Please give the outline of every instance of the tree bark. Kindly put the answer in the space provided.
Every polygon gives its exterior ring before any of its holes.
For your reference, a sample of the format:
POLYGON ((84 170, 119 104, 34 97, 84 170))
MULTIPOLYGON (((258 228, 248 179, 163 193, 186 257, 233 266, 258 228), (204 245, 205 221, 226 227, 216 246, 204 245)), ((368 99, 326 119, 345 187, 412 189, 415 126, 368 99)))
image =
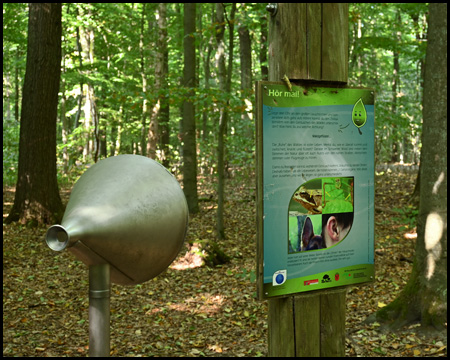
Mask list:
POLYGON ((158 34, 156 42, 155 79, 153 90, 156 94, 156 100, 152 108, 150 116, 150 122, 148 131, 147 154, 150 158, 154 159, 159 158, 164 166, 168 166, 169 138, 169 107, 168 100, 163 91, 167 88, 168 62, 167 35, 167 3, 159 3, 157 11, 158 13, 157 23, 158 27, 158 34), (159 146, 160 153, 156 154, 159 146))
MULTIPOLYGON (((394 163, 399 161, 400 145, 400 141, 398 134, 397 125, 399 117, 397 109, 397 96, 400 89, 400 63, 399 61, 400 53, 398 50, 394 50, 393 55, 393 68, 392 91, 391 116, 392 120, 391 129, 391 157, 390 161, 394 163)), ((397 31, 397 40, 400 44, 401 39, 401 35, 400 31, 397 31)), ((397 22, 400 23, 401 22, 400 13, 401 12, 397 11, 397 22)))
MULTIPOLYGON (((148 128, 147 148, 146 153, 148 157, 152 159, 156 159, 157 145, 159 141, 159 131, 160 101, 160 97, 156 95, 156 99, 153 103, 150 113, 150 120, 148 128)), ((158 46, 156 46, 155 73, 155 80, 153 86, 153 91, 159 95, 161 88, 161 69, 162 67, 161 62, 162 58, 158 46)))
POLYGON ((182 134, 183 150, 183 187, 190 213, 194 213, 199 212, 197 188, 197 167, 196 144, 195 108, 193 100, 196 83, 195 72, 196 67, 195 50, 195 38, 194 38, 196 14, 196 3, 184 3, 184 31, 185 35, 184 40, 184 86, 189 89, 186 95, 186 99, 183 104, 182 134))
MULTIPOLYGON (((146 57, 145 56, 144 42, 145 36, 145 29, 146 7, 146 3, 142 3, 142 8, 141 20, 140 29, 140 39, 139 43, 140 63, 140 67, 142 83, 142 92, 147 95, 147 77, 145 69, 148 65, 145 61, 146 57)), ((146 125, 148 114, 148 99, 144 95, 142 103, 142 117, 141 124, 142 122, 141 135, 141 155, 146 157, 147 151, 147 138, 146 125)))
MULTIPOLYGON (((236 8, 236 3, 232 4, 230 19, 227 19, 229 26, 229 45, 228 72, 225 63, 225 46, 224 42, 225 24, 225 5, 221 3, 216 3, 216 34, 218 66, 219 82, 220 89, 229 95, 231 88, 231 81, 233 54, 234 19, 236 8)), ((229 117, 228 108, 229 100, 220 110, 218 141, 218 162, 217 166, 218 176, 218 197, 217 220, 216 228, 218 240, 225 239, 224 217, 225 187, 225 166, 226 140, 228 117, 229 117)))
POLYGON ((260 29, 261 33, 260 38, 259 61, 261 74, 261 80, 268 81, 268 70, 267 59, 268 47, 267 43, 268 35, 268 23, 266 13, 260 17, 260 29))
MULTIPOLYGON (((243 3, 240 13, 240 23, 238 29, 240 47, 240 72, 242 97, 245 97, 245 103, 247 106, 246 110, 241 112, 241 121, 244 123, 251 123, 251 119, 250 115, 253 111, 254 105, 252 101, 253 96, 252 71, 251 41, 251 38, 248 26, 246 25, 247 13, 245 5, 247 4, 243 3)), ((254 127, 248 126, 245 130, 245 137, 250 143, 254 143, 255 139, 254 127)))
MULTIPOLYGON (((217 168, 218 180, 218 189, 217 193, 218 197, 218 203, 216 219, 216 227, 218 239, 225 239, 223 216, 224 196, 224 135, 228 114, 226 107, 224 105, 220 110, 219 121, 218 144, 217 150, 218 160, 217 168)), ((224 5, 221 3, 216 3, 216 35, 217 51, 216 53, 219 87, 222 92, 226 92, 226 76, 225 53, 225 47, 224 38, 225 28, 224 5)))
MULTIPOLYGON (((160 89, 164 90, 168 88, 168 81, 167 79, 169 71, 168 52, 167 10, 167 3, 159 3, 158 11, 159 15, 158 24, 158 55, 157 55, 159 67, 156 75, 159 77, 160 89)), ((159 130, 160 160, 165 167, 169 167, 169 149, 170 131, 169 122, 170 114, 169 99, 163 91, 160 91, 159 96, 160 109, 159 112, 159 130)))
POLYGON ((20 130, 18 176, 14 203, 11 211, 5 222, 20 221, 24 223, 29 221, 41 223, 55 223, 61 220, 63 212, 63 207, 59 193, 57 181, 56 160, 56 127, 58 96, 61 66, 61 3, 30 3, 29 12, 27 61, 22 103, 21 123, 20 130))
MULTIPOLYGON (((240 45, 240 60, 241 90, 247 90, 252 88, 252 74, 251 69, 252 69, 251 46, 251 40, 250 33, 248 27, 245 23, 245 19, 241 19, 242 23, 238 28, 239 41, 240 45)), ((244 11, 244 17, 246 14, 244 11)))
MULTIPOLYGON (((98 119, 96 110, 94 86, 93 85, 92 80, 88 80, 86 86, 81 88, 81 92, 85 93, 84 116, 84 131, 83 135, 85 140, 83 151, 83 160, 85 163, 90 156, 95 161, 97 161, 98 132, 98 119), (94 126, 94 132, 91 136, 91 126, 94 126)), ((84 64, 89 64, 92 66, 94 62, 94 30, 92 25, 86 25, 86 27, 80 27, 80 41, 82 50, 81 55, 84 64)), ((83 72, 86 78, 89 78, 91 74, 90 65, 83 72)), ((92 14, 92 9, 88 7, 87 14, 90 18, 92 14)), ((82 12, 81 16, 86 16, 85 11, 82 7, 82 12)))
POLYGON ((443 330, 447 321, 447 204, 447 133, 447 4, 443 3, 429 4, 428 46, 426 57, 424 85, 422 147, 420 173, 420 198, 417 228, 416 252, 411 276, 407 284, 396 300, 377 312, 374 316, 369 317, 368 321, 376 320, 384 323, 394 330, 413 322, 419 321, 423 328, 432 328, 443 330))

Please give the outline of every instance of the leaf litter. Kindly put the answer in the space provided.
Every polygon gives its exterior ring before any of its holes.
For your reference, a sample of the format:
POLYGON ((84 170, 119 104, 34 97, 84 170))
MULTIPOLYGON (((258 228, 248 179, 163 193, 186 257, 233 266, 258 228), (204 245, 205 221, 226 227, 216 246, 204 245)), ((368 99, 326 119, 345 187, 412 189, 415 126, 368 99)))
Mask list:
MULTIPOLYGON (((190 216, 189 229, 186 243, 193 244, 190 249, 186 247, 168 269, 155 278, 142 284, 130 287, 113 284, 111 290, 111 323, 110 330, 111 356, 247 356, 258 357, 267 355, 267 301, 256 301, 255 265, 256 253, 256 228, 255 187, 229 183, 225 219, 227 239, 220 243, 224 250, 233 259, 227 264, 212 269, 203 265, 199 243, 215 238, 215 208, 213 184, 205 183, 202 195, 206 201, 200 201, 200 213, 190 216)), ((29 228, 20 224, 3 225, 3 356, 88 356, 88 268, 68 252, 55 253, 47 247, 43 238, 48 226, 29 228)), ((391 211, 408 207, 407 201, 414 187, 415 177, 407 174, 386 174, 376 177, 376 203, 383 209, 375 213, 376 280, 372 285, 348 287, 346 319, 346 356, 424 356, 447 357, 446 333, 436 337, 421 335, 419 323, 409 326, 396 333, 382 332, 378 323, 363 324, 367 317, 396 298, 408 280, 412 265, 409 260, 414 256, 415 229, 407 218, 393 216, 391 211)), ((3 218, 12 206, 14 188, 4 188, 3 218)), ((68 200, 68 189, 62 191, 63 199, 68 200)))

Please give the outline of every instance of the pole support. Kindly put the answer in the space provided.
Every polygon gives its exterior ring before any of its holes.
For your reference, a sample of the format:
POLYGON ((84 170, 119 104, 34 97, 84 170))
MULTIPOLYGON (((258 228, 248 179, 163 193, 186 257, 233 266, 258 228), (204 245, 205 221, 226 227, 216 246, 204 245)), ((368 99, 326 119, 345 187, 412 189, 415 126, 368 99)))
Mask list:
POLYGON ((89 357, 109 357, 110 353, 110 265, 108 264, 89 265, 89 357))

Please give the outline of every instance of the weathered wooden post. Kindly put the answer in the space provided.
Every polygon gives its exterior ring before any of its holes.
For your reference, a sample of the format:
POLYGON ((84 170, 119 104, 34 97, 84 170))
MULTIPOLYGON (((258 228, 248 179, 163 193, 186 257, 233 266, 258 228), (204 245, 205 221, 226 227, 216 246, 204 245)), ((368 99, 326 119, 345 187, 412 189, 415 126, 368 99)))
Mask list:
MULTIPOLYGON (((268 9, 271 13, 269 24, 269 81, 281 81, 285 75, 293 83, 297 80, 312 80, 327 83, 348 83, 348 4, 326 3, 303 4, 293 3, 269 4, 268 9)), ((319 293, 294 296, 269 300, 268 328, 269 332, 269 356, 311 356, 332 357, 345 355, 345 309, 346 289, 325 290, 319 293)))

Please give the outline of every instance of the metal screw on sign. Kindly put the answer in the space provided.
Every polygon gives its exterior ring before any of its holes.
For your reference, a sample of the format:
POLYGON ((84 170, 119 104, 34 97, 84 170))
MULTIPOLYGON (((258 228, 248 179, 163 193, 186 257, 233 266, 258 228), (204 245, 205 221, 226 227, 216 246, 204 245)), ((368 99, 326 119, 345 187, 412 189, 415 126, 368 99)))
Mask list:
POLYGON ((278 8, 277 3, 270 3, 266 6, 266 10, 270 12, 271 14, 271 16, 275 16, 275 15, 277 12, 278 8))

